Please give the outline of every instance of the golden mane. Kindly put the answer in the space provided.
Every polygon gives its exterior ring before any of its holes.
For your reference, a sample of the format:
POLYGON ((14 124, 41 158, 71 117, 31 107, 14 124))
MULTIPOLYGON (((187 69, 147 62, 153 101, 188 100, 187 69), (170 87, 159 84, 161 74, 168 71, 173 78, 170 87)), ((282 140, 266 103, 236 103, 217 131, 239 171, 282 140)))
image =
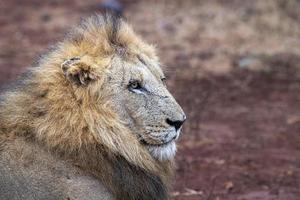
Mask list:
MULTIPOLYGON (((61 64, 66 60, 76 56, 84 56, 88 54, 88 62, 96 64, 101 73, 106 73, 109 68, 111 59, 115 54, 122 55, 123 59, 130 60, 133 55, 145 54, 155 59, 156 57, 153 47, 145 43, 138 37, 134 33, 126 23, 109 15, 103 16, 96 15, 82 22, 80 26, 71 31, 65 40, 56 46, 41 58, 34 68, 29 69, 25 77, 12 88, 4 93, 0 102, 0 148, 5 145, 5 141, 17 138, 24 138, 40 145, 62 159, 67 160, 96 176, 120 199, 126 196, 131 199, 146 198, 142 193, 145 188, 151 193, 157 193, 158 198, 165 198, 171 172, 171 163, 158 161, 152 158, 148 151, 142 146, 134 135, 123 124, 111 108, 111 104, 106 97, 110 95, 104 91, 97 91, 88 85, 84 87, 77 87, 70 84, 67 80, 61 68, 61 64), (90 96, 97 97, 97 101, 90 96), (146 183, 145 187, 139 186, 146 183), (125 181, 123 185, 120 181, 125 181)), ((101 85, 104 81, 100 76, 97 84, 101 85)))

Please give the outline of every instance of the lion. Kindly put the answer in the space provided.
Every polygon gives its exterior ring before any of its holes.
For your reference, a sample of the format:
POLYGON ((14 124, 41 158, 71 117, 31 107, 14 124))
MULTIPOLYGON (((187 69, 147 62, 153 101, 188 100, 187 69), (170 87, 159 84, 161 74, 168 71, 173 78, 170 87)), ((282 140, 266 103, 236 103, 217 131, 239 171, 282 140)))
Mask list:
POLYGON ((144 42, 123 19, 109 15, 94 15, 70 31, 64 40, 53 47, 44 55, 10 88, 1 95, 0 106, 0 199, 5 200, 52 199, 85 200, 106 199, 131 199, 135 200, 146 199, 169 199, 169 193, 173 171, 173 162, 176 150, 176 142, 180 134, 182 125, 186 119, 184 112, 167 89, 163 72, 154 47, 144 42))

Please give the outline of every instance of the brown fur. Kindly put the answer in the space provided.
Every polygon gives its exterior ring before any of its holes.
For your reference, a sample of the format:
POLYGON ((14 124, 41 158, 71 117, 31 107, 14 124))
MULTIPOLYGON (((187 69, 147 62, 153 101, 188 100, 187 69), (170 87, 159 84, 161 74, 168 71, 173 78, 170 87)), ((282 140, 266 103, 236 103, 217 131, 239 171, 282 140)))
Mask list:
POLYGON ((26 77, 11 89, 5 92, 2 96, 0 108, 0 154, 3 160, 4 155, 9 155, 11 159, 21 157, 29 165, 33 165, 37 162, 46 163, 52 161, 46 157, 40 158, 25 153, 22 149, 31 148, 41 149, 44 155, 49 155, 59 163, 68 163, 71 167, 76 166, 84 173, 92 174, 107 187, 117 199, 167 199, 167 190, 171 173, 171 161, 162 162, 153 159, 146 148, 142 146, 134 135, 123 124, 111 107, 109 99, 109 91, 100 90, 107 80, 106 74, 109 70, 111 59, 116 56, 130 62, 138 55, 145 55, 156 61, 155 50, 134 34, 127 24, 122 21, 109 17, 93 16, 71 32, 66 39, 39 60, 37 66, 29 70, 26 77), (67 60, 79 56, 81 60, 77 63, 63 63, 67 60), (93 81, 93 85, 87 84, 93 81))

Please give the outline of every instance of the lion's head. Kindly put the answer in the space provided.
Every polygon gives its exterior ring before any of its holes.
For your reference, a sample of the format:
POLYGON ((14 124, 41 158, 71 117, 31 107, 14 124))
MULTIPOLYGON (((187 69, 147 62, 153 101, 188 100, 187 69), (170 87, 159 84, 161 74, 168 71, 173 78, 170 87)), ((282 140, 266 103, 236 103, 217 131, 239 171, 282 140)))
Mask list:
POLYGON ((140 54, 134 62, 129 62, 116 59, 112 61, 112 74, 116 75, 107 83, 112 85, 112 99, 114 107, 120 117, 138 138, 141 143, 147 147, 153 157, 163 160, 172 158, 175 154, 176 149, 175 142, 179 136, 181 127, 186 118, 181 108, 167 89, 165 83, 165 77, 156 60, 150 57, 140 54))
MULTIPOLYGON (((168 90, 165 83, 166 79, 154 50, 151 46, 142 42, 122 20, 114 23, 107 29, 105 41, 100 45, 93 41, 91 45, 95 45, 92 52, 88 51, 80 54, 76 54, 69 58, 61 65, 64 72, 75 87, 84 88, 88 86, 91 90, 102 91, 102 94, 109 94, 106 98, 110 105, 122 121, 138 139, 142 145, 146 147, 154 158, 161 160, 166 160, 171 159, 175 155, 176 149, 175 141, 178 139, 182 125, 186 118, 185 114, 168 90), (102 48, 107 48, 105 53, 102 48)), ((98 33, 92 31, 79 40, 76 49, 87 48, 87 40, 91 37, 98 33)), ((91 18, 90 20, 99 20, 99 18, 91 18)))

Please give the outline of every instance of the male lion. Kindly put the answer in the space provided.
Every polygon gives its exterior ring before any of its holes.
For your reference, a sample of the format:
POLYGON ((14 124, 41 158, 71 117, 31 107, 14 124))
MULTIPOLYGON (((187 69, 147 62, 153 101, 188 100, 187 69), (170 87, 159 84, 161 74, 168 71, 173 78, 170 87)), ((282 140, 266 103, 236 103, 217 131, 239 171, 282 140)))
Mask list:
POLYGON ((131 28, 122 20, 107 15, 103 16, 94 16, 86 20, 69 34, 66 39, 39 60, 36 67, 31 68, 22 79, 12 89, 5 92, 1 97, 0 106, 0 200, 56 199, 82 200, 109 199, 168 199, 168 188, 172 169, 171 165, 176 149, 175 142, 178 138, 181 127, 186 118, 184 113, 165 86, 165 78, 160 66, 153 47, 145 43, 135 35, 131 28))

